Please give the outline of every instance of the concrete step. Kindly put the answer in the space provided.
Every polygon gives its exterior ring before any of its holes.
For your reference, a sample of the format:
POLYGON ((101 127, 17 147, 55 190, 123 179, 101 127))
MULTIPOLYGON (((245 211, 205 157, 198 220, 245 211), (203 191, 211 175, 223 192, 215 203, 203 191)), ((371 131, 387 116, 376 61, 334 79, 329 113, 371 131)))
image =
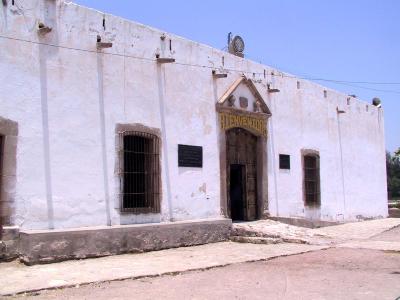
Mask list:
POLYGON ((290 225, 300 227, 313 229, 311 228, 318 228, 337 225, 342 224, 339 222, 328 221, 316 220, 310 220, 302 218, 294 217, 269 217, 268 219, 276 221, 290 225))
POLYGON ((283 240, 278 238, 272 238, 256 237, 236 236, 231 236, 230 239, 231 241, 239 243, 243 243, 262 244, 274 244, 283 243, 283 240))
POLYGON ((244 228, 238 228, 234 226, 232 226, 231 236, 235 236, 254 237, 275 238, 279 238, 281 237, 277 234, 267 234, 259 231, 246 229, 244 228))
POLYGON ((238 242, 244 242, 259 241, 257 240, 264 241, 277 241, 287 243, 306 244, 310 244, 309 240, 304 238, 298 237, 282 236, 282 235, 264 232, 251 229, 242 228, 233 226, 231 233, 231 240, 235 241, 242 240, 238 242))
POLYGON ((312 244, 307 240, 299 238, 284 238, 276 236, 257 236, 235 235, 230 235, 230 240, 234 242, 248 243, 261 244, 270 244, 285 243, 306 244, 312 244))

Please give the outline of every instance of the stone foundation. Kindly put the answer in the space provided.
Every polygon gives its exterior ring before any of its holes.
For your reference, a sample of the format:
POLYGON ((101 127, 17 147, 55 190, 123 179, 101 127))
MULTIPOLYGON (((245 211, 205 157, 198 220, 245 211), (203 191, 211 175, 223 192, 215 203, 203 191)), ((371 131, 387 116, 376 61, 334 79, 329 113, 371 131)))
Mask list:
POLYGON ((14 259, 18 257, 19 251, 19 227, 8 226, 3 228, 2 233, 2 237, 0 241, 0 260, 5 260, 5 261, 14 259))
POLYGON ((224 241, 229 239, 231 227, 231 219, 214 219, 212 220, 207 220, 152 224, 129 225, 105 227, 93 227, 76 229, 60 230, 36 231, 21 231, 20 236, 20 259, 25 263, 29 265, 40 263, 48 263, 71 259, 78 259, 128 253, 151 251, 177 247, 198 245, 203 244, 224 241))

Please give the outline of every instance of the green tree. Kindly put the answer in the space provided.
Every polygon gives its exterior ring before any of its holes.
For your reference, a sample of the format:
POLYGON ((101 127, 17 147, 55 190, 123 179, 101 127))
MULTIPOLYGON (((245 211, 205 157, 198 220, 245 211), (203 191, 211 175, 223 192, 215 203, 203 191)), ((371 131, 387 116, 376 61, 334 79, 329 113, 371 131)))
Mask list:
POLYGON ((386 155, 387 176, 388 194, 390 199, 400 199, 400 150, 396 151, 394 155, 391 155, 390 152, 387 152, 386 155))

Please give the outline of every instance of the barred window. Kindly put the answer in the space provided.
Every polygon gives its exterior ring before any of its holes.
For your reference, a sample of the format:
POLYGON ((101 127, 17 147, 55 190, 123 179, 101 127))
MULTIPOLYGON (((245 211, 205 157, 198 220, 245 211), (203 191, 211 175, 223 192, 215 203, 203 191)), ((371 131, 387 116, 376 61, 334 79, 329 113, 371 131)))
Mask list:
POLYGON ((320 179, 319 160, 319 156, 315 154, 309 155, 304 155, 304 176, 305 198, 305 206, 320 206, 320 179))
POLYGON ((120 151, 120 171, 121 189, 120 204, 121 212, 138 213, 160 213, 160 161, 159 138, 155 135, 147 133, 135 131, 126 131, 119 134, 121 148, 120 151))

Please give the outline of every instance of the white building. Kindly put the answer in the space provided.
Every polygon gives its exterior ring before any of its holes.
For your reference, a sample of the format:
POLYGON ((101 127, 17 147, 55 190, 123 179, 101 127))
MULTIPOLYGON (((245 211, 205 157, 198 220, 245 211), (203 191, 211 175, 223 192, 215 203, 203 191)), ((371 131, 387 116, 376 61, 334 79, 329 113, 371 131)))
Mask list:
POLYGON ((387 216, 386 178, 383 115, 382 109, 335 91, 232 54, 222 51, 146 26, 63 1, 33 0, 29 1, 9 0, 0 3, 0 130, 2 145, 1 193, 2 221, 9 233, 3 236, 30 262, 55 258, 82 257, 226 239, 230 220, 252 220, 267 217, 293 218, 338 222, 387 216), (143 232, 147 232, 149 239, 143 242, 143 232))

